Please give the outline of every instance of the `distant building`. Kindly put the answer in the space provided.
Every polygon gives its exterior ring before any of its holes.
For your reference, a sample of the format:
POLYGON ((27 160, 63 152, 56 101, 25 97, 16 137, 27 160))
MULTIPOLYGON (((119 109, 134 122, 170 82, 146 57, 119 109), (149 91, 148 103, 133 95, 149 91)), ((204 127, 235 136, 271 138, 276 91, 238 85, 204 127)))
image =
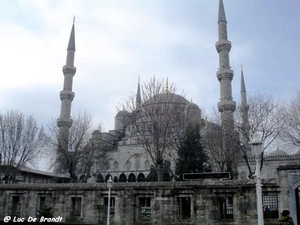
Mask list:
POLYGON ((15 166, 3 165, 0 164, 0 183, 50 183, 54 183, 58 182, 63 183, 68 182, 70 181, 69 177, 62 174, 54 174, 51 172, 42 171, 30 168, 26 166, 21 167, 20 169, 15 166), (6 167, 10 167, 9 170, 14 172, 9 173, 14 174, 13 177, 7 177, 5 176, 5 172, 8 168, 6 167))

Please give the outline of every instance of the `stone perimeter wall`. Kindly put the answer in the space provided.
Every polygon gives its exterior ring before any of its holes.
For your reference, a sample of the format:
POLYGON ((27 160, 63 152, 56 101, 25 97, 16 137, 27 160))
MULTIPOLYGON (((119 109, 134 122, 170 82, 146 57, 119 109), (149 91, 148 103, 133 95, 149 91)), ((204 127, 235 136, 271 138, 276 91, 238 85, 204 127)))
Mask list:
MULTIPOLYGON (((233 225, 256 224, 257 213, 255 184, 253 180, 241 181, 243 180, 205 180, 203 181, 173 182, 118 183, 114 183, 111 193, 111 197, 115 199, 114 215, 111 224, 127 225, 148 224, 162 224, 166 225, 170 224, 179 225, 183 224, 212 225, 227 224, 233 225), (223 197, 232 197, 233 218, 221 219, 220 199, 223 197), (140 218, 141 212, 139 198, 151 198, 151 218, 147 219, 140 218), (181 198, 189 199, 188 206, 179 204, 181 198), (184 207, 190 210, 184 213, 189 215, 189 218, 182 218, 184 207)), ((54 212, 54 217, 62 217, 64 222, 76 221, 81 223, 94 224, 106 224, 106 217, 105 200, 108 196, 108 189, 105 183, 99 183, 95 184, 4 184, 0 185, 0 220, 11 213, 13 205, 12 200, 13 196, 22 196, 21 211, 20 217, 28 218, 30 216, 35 217, 36 213, 39 208, 39 200, 41 196, 51 195, 54 212), (82 199, 80 209, 80 216, 74 219, 71 215, 72 207, 72 197, 79 197, 82 199)), ((280 189, 276 183, 264 183, 263 188, 263 192, 271 192, 280 194, 280 189)), ((274 219, 269 222, 274 222, 274 219)))

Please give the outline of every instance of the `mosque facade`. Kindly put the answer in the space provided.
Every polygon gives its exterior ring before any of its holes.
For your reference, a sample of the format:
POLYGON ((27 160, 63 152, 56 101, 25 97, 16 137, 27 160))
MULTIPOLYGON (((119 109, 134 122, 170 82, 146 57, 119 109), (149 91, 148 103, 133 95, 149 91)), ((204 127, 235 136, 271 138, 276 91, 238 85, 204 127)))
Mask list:
MULTIPOLYGON (((112 176, 114 180, 119 182, 136 181, 145 181, 150 172, 150 168, 153 163, 152 159, 149 154, 145 149, 139 137, 140 133, 140 127, 144 125, 140 118, 136 118, 137 113, 146 109, 147 105, 151 99, 146 102, 141 102, 140 83, 138 83, 136 95, 135 108, 132 112, 124 110, 119 111, 116 115, 114 129, 107 132, 101 132, 96 130, 92 133, 90 141, 92 144, 100 141, 102 148, 100 156, 96 161, 91 170, 92 176, 88 182, 102 182, 112 176)), ((227 131, 222 135, 224 148, 230 150, 231 149, 230 142, 227 142, 229 136, 235 135, 234 122, 233 114, 236 109, 236 104, 233 100, 231 83, 233 79, 234 73, 230 65, 230 59, 229 55, 231 48, 231 43, 228 39, 227 34, 227 22, 223 2, 224 1, 220 0, 219 4, 218 21, 218 39, 216 43, 216 49, 219 56, 219 68, 215 75, 220 84, 220 100, 217 105, 219 111, 221 115, 221 124, 222 130, 227 131)), ((63 89, 60 93, 61 105, 61 112, 57 124, 59 128, 59 138, 61 142, 66 137, 68 137, 69 130, 72 125, 71 112, 71 105, 74 98, 74 92, 72 91, 73 77, 76 73, 76 69, 74 65, 75 49, 75 29, 73 24, 68 46, 66 64, 63 68, 64 78, 65 76, 63 89)), ((202 134, 208 131, 205 129, 212 129, 218 125, 210 122, 202 118, 201 111, 198 105, 190 101, 179 95, 170 92, 166 83, 166 91, 157 95, 152 97, 164 102, 164 99, 169 98, 169 104, 179 108, 184 115, 185 120, 200 124, 202 134)), ((294 156, 289 156, 285 153, 281 151, 276 157, 272 155, 268 156, 262 173, 264 178, 276 178, 276 166, 292 162, 297 162, 298 158, 298 153, 294 156)), ((249 108, 247 101, 246 91, 243 73, 241 75, 241 104, 245 127, 244 133, 249 132, 247 117, 249 108)), ((236 169, 236 178, 243 179, 247 179, 249 173, 246 165, 242 160, 235 165, 236 169)), ((174 169, 176 154, 175 157, 167 157, 163 159, 171 162, 171 168, 174 169)), ((58 174, 62 167, 57 159, 54 172, 58 174)), ((249 144, 244 136, 241 136, 241 142, 247 145, 249 144)), ((254 167, 254 158, 249 157, 250 166, 254 167)), ((61 157, 58 151, 57 158, 61 157)))

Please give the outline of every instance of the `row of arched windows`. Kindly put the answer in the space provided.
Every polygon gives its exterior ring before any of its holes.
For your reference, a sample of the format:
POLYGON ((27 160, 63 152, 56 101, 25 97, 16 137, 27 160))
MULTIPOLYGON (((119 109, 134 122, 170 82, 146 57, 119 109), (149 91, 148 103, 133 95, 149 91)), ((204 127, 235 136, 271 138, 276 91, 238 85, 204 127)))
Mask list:
MULTIPOLYGON (((112 159, 109 159, 105 164, 105 169, 108 170, 112 170, 116 171, 119 170, 119 164, 116 160, 112 159)), ((140 169, 141 167, 141 158, 140 156, 136 156, 135 159, 135 168, 132 168, 132 163, 128 160, 125 165, 125 167, 127 170, 136 169, 140 169)), ((147 170, 151 169, 150 168, 150 163, 147 159, 144 163, 144 168, 147 170)))
MULTIPOLYGON (((125 174, 121 174, 118 178, 117 176, 112 177, 114 182, 142 182, 147 181, 147 179, 143 173, 139 173, 137 177, 136 175, 132 173, 128 175, 128 178, 125 174)), ((98 174, 96 182, 99 183, 101 183, 108 180, 111 175, 109 174, 106 175, 104 180, 103 174, 102 176, 101 172, 100 174, 98 174)))

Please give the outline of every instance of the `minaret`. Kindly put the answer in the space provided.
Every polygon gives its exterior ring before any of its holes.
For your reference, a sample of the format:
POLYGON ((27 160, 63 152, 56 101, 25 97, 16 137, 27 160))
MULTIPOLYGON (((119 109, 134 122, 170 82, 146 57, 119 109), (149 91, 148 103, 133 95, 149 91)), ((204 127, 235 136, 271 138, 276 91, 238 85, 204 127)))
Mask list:
POLYGON ((218 109, 221 114, 222 130, 222 146, 224 155, 220 157, 225 157, 226 167, 226 171, 231 173, 232 178, 237 178, 237 149, 236 145, 237 141, 237 138, 234 131, 234 122, 233 113, 236 108, 236 104, 232 97, 232 88, 231 83, 234 75, 233 70, 231 70, 229 58, 229 53, 231 49, 231 42, 227 38, 227 24, 223 2, 222 0, 219 0, 218 27, 218 35, 219 39, 216 43, 216 48, 219 55, 219 69, 216 74, 218 79, 220 83, 220 100, 218 103, 218 109))
POLYGON ((141 105, 141 100, 140 85, 140 78, 138 78, 138 84, 136 98, 136 109, 139 109, 141 105))
POLYGON ((220 100, 218 103, 218 108, 221 113, 222 125, 225 130, 229 133, 231 133, 234 131, 234 127, 233 112, 235 111, 236 105, 235 101, 233 101, 232 94, 231 82, 233 78, 233 71, 230 69, 229 54, 231 47, 231 42, 227 38, 227 24, 224 7, 222 0, 220 0, 219 3, 218 27, 218 33, 219 39, 216 45, 217 52, 219 53, 219 69, 217 72, 217 77, 220 83, 220 100))
POLYGON ((71 104, 74 98, 75 94, 72 90, 73 81, 73 77, 76 72, 76 68, 74 67, 75 45, 75 31, 74 24, 75 20, 74 19, 71 32, 68 45, 67 52, 66 64, 63 68, 64 80, 63 89, 60 93, 61 105, 61 109, 60 116, 57 120, 57 124, 59 128, 58 146, 56 160, 54 170, 55 173, 61 173, 64 168, 62 164, 63 157, 62 159, 63 152, 68 151, 69 130, 72 125, 71 112, 71 104))
POLYGON ((241 109, 242 122, 241 126, 242 134, 241 140, 242 142, 247 148, 248 150, 249 144, 248 145, 249 140, 249 135, 250 129, 248 116, 249 106, 247 102, 247 97, 245 84, 243 72, 243 68, 241 66, 241 85, 240 90, 241 106, 240 111, 241 109))

